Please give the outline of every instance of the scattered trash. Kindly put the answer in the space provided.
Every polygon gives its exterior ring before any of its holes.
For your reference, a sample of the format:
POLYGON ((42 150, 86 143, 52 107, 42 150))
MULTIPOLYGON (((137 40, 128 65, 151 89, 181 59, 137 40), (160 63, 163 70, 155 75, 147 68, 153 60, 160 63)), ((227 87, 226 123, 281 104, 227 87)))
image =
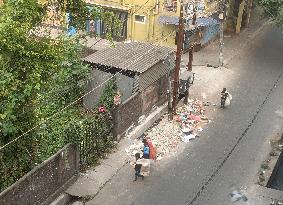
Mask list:
POLYGON ((232 188, 232 192, 228 195, 231 197, 231 202, 236 202, 241 200, 246 201, 248 200, 246 196, 239 191, 238 189, 234 188, 232 188))
POLYGON ((211 121, 205 114, 205 106, 210 106, 212 103, 208 102, 203 103, 203 102, 199 100, 188 99, 188 104, 177 108, 177 115, 174 116, 174 120, 169 121, 167 117, 163 117, 158 123, 154 123, 152 127, 144 133, 142 137, 139 140, 135 140, 129 147, 125 149, 128 155, 133 156, 138 152, 142 154, 143 145, 141 141, 143 137, 151 140, 156 156, 156 160, 162 160, 166 156, 174 153, 179 143, 183 142, 187 143, 199 136, 199 132, 203 131, 202 124, 205 123, 210 123, 211 121))
POLYGON ((209 106, 213 103, 209 102, 205 102, 204 101, 203 106, 209 106))
POLYGON ((128 155, 132 155, 133 156, 137 153, 142 153, 143 145, 144 144, 140 141, 134 140, 136 141, 132 144, 131 144, 129 148, 125 148, 125 150, 128 155))
POLYGON ((200 126, 197 130, 200 132, 203 131, 203 130, 200 126))
POLYGON ((271 200, 273 201, 269 204, 272 205, 283 205, 283 201, 271 200))
POLYGON ((158 161, 162 160, 163 157, 161 156, 159 156, 155 159, 158 161))
POLYGON ((194 134, 191 134, 187 135, 183 135, 181 138, 183 142, 187 143, 191 140, 196 138, 195 137, 198 135, 194 134))

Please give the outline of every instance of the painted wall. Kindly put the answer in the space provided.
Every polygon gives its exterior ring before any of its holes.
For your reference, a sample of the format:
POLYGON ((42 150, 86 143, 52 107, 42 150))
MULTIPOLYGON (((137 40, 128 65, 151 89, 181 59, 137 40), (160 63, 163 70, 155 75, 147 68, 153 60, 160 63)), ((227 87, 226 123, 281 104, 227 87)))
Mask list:
POLYGON ((175 6, 177 8, 173 11, 169 12, 166 6, 167 5, 167 1, 170 2, 170 0, 110 0, 88 0, 87 2, 91 4, 100 5, 105 8, 120 9, 128 12, 127 27, 127 40, 140 41, 154 42, 160 44, 174 47, 175 45, 176 26, 169 25, 159 24, 158 20, 160 16, 165 15, 174 16, 178 16, 180 6, 178 2, 175 6))
POLYGON ((213 40, 218 36, 219 30, 219 24, 215 25, 212 25, 204 27, 202 34, 202 37, 200 42, 201 44, 201 46, 205 46, 208 43, 213 40))

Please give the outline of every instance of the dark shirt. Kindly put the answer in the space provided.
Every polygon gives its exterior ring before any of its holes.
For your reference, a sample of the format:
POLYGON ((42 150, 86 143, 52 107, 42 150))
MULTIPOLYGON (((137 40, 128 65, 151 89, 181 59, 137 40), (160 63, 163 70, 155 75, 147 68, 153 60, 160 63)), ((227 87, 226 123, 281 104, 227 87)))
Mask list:
POLYGON ((134 170, 140 172, 141 170, 142 164, 136 164, 134 169, 136 169, 134 170))
POLYGON ((228 97, 228 92, 224 91, 226 92, 221 92, 221 97, 225 99, 228 97))

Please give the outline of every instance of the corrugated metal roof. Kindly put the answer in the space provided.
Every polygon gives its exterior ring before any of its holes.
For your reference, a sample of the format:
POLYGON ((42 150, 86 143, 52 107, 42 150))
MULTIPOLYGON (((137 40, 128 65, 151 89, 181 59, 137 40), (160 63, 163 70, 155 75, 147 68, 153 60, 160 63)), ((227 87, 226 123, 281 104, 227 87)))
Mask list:
POLYGON ((82 59, 85 61, 92 64, 96 64, 108 66, 116 68, 123 70, 128 70, 140 73, 142 73, 160 61, 166 59, 169 55, 169 54, 174 52, 174 49, 149 43, 133 42, 129 43, 123 43, 117 44, 115 48, 107 48, 99 51, 82 59))
POLYGON ((207 26, 220 24, 219 23, 219 21, 211 17, 205 17, 201 18, 197 18, 196 20, 196 24, 199 26, 205 26, 203 27, 207 26))
POLYGON ((179 16, 160 16, 159 19, 159 23, 164 24, 166 24, 179 25, 179 16))
MULTIPOLYGON (((152 67, 152 69, 147 70, 147 71, 140 75, 139 84, 139 90, 142 91, 165 75, 169 73, 169 71, 173 70, 175 65, 176 64, 171 63, 169 66, 167 63, 163 62, 160 62, 158 63, 152 67)), ((171 58, 172 61, 174 61, 174 56, 172 55, 168 58, 171 58)))
MULTIPOLYGON (((196 19, 196 26, 206 27, 205 26, 220 24, 219 23, 219 21, 211 17, 201 17, 196 19)), ((159 19, 159 23, 166 24, 179 25, 179 17, 177 16, 160 16, 159 19)), ((186 23, 186 27, 190 26, 192 22, 192 19, 187 19, 185 25, 186 23)))

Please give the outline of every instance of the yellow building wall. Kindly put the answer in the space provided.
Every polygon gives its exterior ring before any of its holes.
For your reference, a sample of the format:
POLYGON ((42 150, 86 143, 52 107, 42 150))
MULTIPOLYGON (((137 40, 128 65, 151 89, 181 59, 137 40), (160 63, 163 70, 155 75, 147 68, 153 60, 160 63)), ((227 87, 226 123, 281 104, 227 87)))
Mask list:
MULTIPOLYGON (((168 46, 175 47, 175 42, 176 32, 179 26, 171 25, 167 25, 159 23, 159 16, 179 16, 180 10, 180 0, 177 0, 176 9, 175 11, 166 11, 165 6, 167 0, 86 0, 86 3, 97 5, 99 5, 106 8, 113 9, 123 10, 128 12, 127 31, 127 39, 135 41, 145 41, 159 44, 168 46), (145 16, 145 22, 136 21, 136 15, 145 16)), ((210 3, 206 3, 207 12, 212 12, 218 4, 216 0, 210 3)))
POLYGON ((176 27, 171 25, 165 25, 158 22, 159 17, 164 15, 171 16, 179 16, 179 10, 180 6, 178 2, 177 7, 177 12, 166 12, 164 9, 165 0, 110 0, 89 0, 86 2, 91 3, 105 7, 111 7, 118 9, 120 8, 128 11, 127 37, 128 40, 139 41, 145 41, 174 47, 175 43, 176 27), (136 21, 136 15, 145 16, 145 22, 136 21))

